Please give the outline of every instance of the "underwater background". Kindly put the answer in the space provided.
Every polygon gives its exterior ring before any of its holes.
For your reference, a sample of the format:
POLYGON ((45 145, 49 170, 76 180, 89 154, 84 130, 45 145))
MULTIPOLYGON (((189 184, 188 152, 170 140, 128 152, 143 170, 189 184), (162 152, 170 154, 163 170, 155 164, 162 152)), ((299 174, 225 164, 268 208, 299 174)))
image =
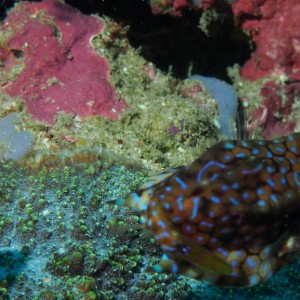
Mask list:
POLYGON ((146 237, 130 229, 139 223, 139 215, 129 208, 112 205, 110 201, 119 199, 136 190, 154 174, 190 163, 220 140, 242 138, 261 138, 268 139, 299 131, 300 67, 300 38, 296 30, 300 28, 300 4, 296 1, 267 0, 260 2, 252 0, 222 1, 171 1, 65 1, 48 0, 31 2, 1 0, 0 66, 0 299, 268 299, 300 299, 299 274, 299 258, 265 282, 250 288, 221 288, 181 276, 154 273, 149 267, 158 263, 163 253, 154 237, 146 237))

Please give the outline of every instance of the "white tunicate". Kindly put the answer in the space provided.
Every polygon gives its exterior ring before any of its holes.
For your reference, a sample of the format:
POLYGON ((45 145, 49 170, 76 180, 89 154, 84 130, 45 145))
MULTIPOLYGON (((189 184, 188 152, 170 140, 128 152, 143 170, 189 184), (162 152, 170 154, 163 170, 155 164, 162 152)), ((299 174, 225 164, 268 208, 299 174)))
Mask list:
POLYGON ((206 89, 212 96, 216 101, 218 106, 219 114, 219 118, 220 128, 223 134, 227 136, 230 139, 236 139, 236 133, 235 122, 237 114, 238 99, 237 95, 235 91, 231 85, 219 79, 211 77, 207 77, 200 75, 196 74, 189 77, 189 79, 201 81, 204 85, 206 89))
POLYGON ((11 160, 16 161, 21 159, 32 147, 33 141, 34 141, 34 137, 32 133, 27 131, 17 131, 15 127, 15 123, 19 120, 17 114, 10 114, 0 119, 0 161, 11 160))

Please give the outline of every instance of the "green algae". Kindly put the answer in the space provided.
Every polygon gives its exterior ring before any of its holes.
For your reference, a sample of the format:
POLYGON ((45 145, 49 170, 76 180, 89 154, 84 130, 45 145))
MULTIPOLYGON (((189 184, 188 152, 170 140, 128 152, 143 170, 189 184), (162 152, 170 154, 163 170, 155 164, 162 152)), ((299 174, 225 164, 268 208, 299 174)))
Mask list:
POLYGON ((211 9, 207 10, 203 10, 203 11, 199 19, 198 28, 208 37, 212 35, 214 31, 213 28, 214 23, 218 20, 219 16, 219 15, 216 9, 211 9))
MULTIPOLYGON (((233 82, 233 86, 242 102, 244 112, 246 116, 245 117, 246 122, 251 122, 251 116, 254 110, 262 105, 263 100, 260 94, 262 86, 270 79, 265 78, 259 79, 255 81, 248 81, 242 78, 240 74, 240 66, 236 65, 228 69, 228 74, 233 82)), ((248 139, 262 139, 261 132, 261 128, 257 128, 253 134, 248 139)), ((247 124, 241 124, 246 128, 247 124)))
POLYGON ((189 98, 185 98, 179 95, 177 89, 178 82, 169 74, 164 74, 138 55, 138 51, 129 46, 125 36, 126 32, 113 23, 109 19, 105 18, 106 27, 103 33, 92 41, 97 53, 105 57, 109 60, 111 71, 111 79, 120 97, 124 97, 129 106, 121 116, 119 122, 113 123, 110 129, 114 131, 117 140, 121 141, 121 145, 111 145, 111 136, 105 142, 108 148, 125 156, 132 155, 138 160, 150 167, 162 168, 186 164, 194 159, 209 146, 213 144, 220 138, 218 130, 213 124, 211 116, 207 115, 204 109, 189 98), (172 124, 176 124, 184 122, 183 130, 173 137, 168 131, 172 124), (196 134, 198 138, 191 142, 192 136, 196 134))
MULTIPOLYGON (((247 123, 242 125, 245 127, 250 124, 254 125, 255 129, 247 139, 262 139, 262 127, 257 125, 257 120, 253 120, 252 114, 255 109, 260 108, 264 106, 264 99, 261 95, 262 88, 269 82, 271 82, 275 84, 274 90, 270 90, 270 94, 275 92, 282 104, 280 110, 284 111, 286 109, 290 110, 289 96, 286 89, 287 85, 286 82, 287 78, 285 74, 276 74, 263 77, 254 81, 248 81, 242 78, 240 74, 240 66, 236 65, 228 69, 228 73, 231 78, 234 87, 237 92, 240 99, 242 99, 242 103, 245 114, 245 119, 247 123)), ((296 123, 296 127, 294 131, 298 132, 300 128, 299 118, 300 114, 300 97, 293 94, 293 102, 290 113, 288 115, 284 115, 278 111, 274 113, 274 117, 282 122, 282 124, 287 123, 291 121, 296 123)))
MULTIPOLYGON (((11 60, 14 60, 14 64, 12 67, 6 68, 4 72, 2 69, 3 65, 4 67, 4 63, 3 59, 0 59, 0 66, 1 70, 0 75, 0 86, 4 86, 10 82, 15 80, 19 74, 23 71, 24 67, 24 57, 22 51, 11 50, 10 57, 11 60)), ((9 28, 8 30, 0 30, 0 47, 6 48, 5 47, 7 42, 11 37, 13 35, 13 31, 9 28)))
MULTIPOLYGON (((214 116, 207 114, 206 107, 211 107, 210 100, 203 94, 204 100, 201 106, 195 103, 193 99, 181 96, 178 91, 177 86, 181 83, 169 74, 164 74, 152 64, 144 60, 135 49, 131 47, 126 36, 126 30, 107 18, 101 18, 105 23, 105 30, 92 40, 96 53, 108 59, 110 67, 111 80, 119 96, 125 99, 129 106, 121 115, 118 121, 109 120, 99 116, 93 116, 84 119, 79 116, 61 113, 57 115, 57 123, 53 126, 48 126, 32 119, 26 112, 26 107, 20 100, 9 97, 2 91, 0 96, 9 104, 0 108, 0 113, 4 115, 10 111, 14 111, 20 114, 21 126, 33 132, 36 138, 34 149, 52 150, 71 149, 80 146, 90 147, 95 146, 101 146, 126 157, 130 157, 149 168, 158 170, 188 164, 198 157, 204 150, 217 142, 221 137, 218 129, 214 124, 214 116), (169 134, 169 128, 175 124, 183 124, 183 128, 175 135, 169 134)), ((45 83, 51 86, 55 81, 54 76, 45 83)), ((216 108, 212 110, 212 114, 216 116, 216 108)))

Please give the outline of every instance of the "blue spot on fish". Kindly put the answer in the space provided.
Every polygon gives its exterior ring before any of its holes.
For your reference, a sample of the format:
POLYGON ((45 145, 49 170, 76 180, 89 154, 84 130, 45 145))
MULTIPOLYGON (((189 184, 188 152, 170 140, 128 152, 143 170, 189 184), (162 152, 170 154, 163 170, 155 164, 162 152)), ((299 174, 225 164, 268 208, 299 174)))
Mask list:
POLYGON ((184 198, 181 196, 179 197, 178 197, 176 201, 178 206, 178 209, 181 211, 183 211, 184 208, 182 203, 184 198))
POLYGON ((281 147, 276 147, 275 150, 281 153, 284 153, 285 151, 285 149, 281 147))
POLYGON ((165 190, 168 192, 172 191, 172 188, 170 186, 166 186, 168 187, 165 187, 165 190))
POLYGON ((293 177, 295 182, 297 186, 300 186, 299 174, 297 172, 293 172, 293 177))
POLYGON ((259 195, 263 195, 264 194, 264 190, 262 188, 258 188, 260 189, 257 189, 257 194, 259 195))
POLYGON ((230 143, 225 143, 224 148, 230 150, 234 149, 235 145, 234 147, 234 144, 230 143))
POLYGON ((266 205, 266 201, 261 199, 257 201, 257 204, 261 207, 267 206, 266 205))
POLYGON ((161 220, 160 219, 157 223, 160 227, 165 228, 166 228, 166 227, 165 223, 161 220))
POLYGON ((217 204, 221 203, 221 201, 219 197, 213 196, 209 199, 214 203, 217 204))
POLYGON ((270 187, 274 188, 276 186, 275 182, 271 179, 269 179, 271 178, 267 179, 267 183, 271 186, 270 187))
POLYGON ((207 169, 213 166, 216 166, 222 169, 226 168, 225 167, 225 165, 221 163, 214 161, 210 161, 206 163, 200 170, 197 175, 197 182, 200 183, 202 182, 202 178, 207 169))
POLYGON ((187 187, 187 184, 181 179, 179 177, 175 177, 176 182, 180 185, 180 186, 184 191, 187 187))
POLYGON ((155 234, 155 238, 158 240, 165 237, 167 238, 170 237, 169 233, 166 231, 160 234, 156 235, 155 234))
POLYGON ((291 152, 296 153, 297 152, 297 148, 294 146, 293 145, 290 149, 291 152))
POLYGON ((232 203, 234 205, 239 205, 239 201, 233 197, 230 197, 229 199, 230 203, 232 203))
POLYGON ((197 217, 198 213, 198 209, 200 201, 200 198, 198 197, 193 197, 193 208, 191 218, 193 220, 197 217))

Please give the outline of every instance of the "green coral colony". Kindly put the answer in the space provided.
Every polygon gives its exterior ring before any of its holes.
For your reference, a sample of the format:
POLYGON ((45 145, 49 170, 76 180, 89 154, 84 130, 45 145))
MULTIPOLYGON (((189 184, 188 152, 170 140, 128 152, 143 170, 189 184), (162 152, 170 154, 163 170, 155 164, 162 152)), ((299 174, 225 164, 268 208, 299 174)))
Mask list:
MULTIPOLYGON (((28 294, 33 295, 30 299, 113 299, 117 294, 123 299, 127 299, 128 295, 139 298, 143 295, 151 295, 163 299, 168 287, 174 285, 170 294, 178 298, 184 288, 188 293, 186 280, 173 284, 167 275, 149 274, 138 271, 145 266, 155 264, 160 251, 153 238, 145 248, 145 241, 122 239, 121 243, 110 229, 126 223, 136 224, 139 218, 129 210, 105 204, 108 200, 118 198, 139 187, 145 179, 145 174, 133 167, 132 163, 119 159, 119 164, 116 165, 117 156, 96 148, 88 151, 63 152, 52 154, 35 154, 20 163, 10 162, 1 164, 0 171, 1 208, 0 217, 1 246, 19 249, 27 257, 20 272, 12 277, 0 278, 1 296, 9 295, 16 299, 25 299, 19 294, 26 290, 28 294)), ((0 274, 4 270, 0 265, 0 274)))

